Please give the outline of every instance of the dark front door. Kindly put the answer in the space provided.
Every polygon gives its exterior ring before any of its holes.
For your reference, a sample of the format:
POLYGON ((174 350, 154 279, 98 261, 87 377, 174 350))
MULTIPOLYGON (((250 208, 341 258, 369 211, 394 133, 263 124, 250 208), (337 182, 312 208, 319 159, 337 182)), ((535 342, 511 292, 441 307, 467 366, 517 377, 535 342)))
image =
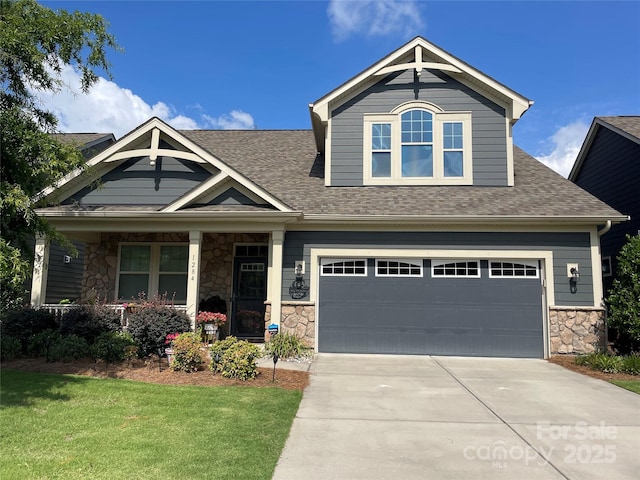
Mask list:
POLYGON ((232 313, 230 329, 232 335, 245 338, 264 338, 264 323, 267 277, 267 259, 263 257, 235 257, 234 262, 234 279, 232 305, 232 313))

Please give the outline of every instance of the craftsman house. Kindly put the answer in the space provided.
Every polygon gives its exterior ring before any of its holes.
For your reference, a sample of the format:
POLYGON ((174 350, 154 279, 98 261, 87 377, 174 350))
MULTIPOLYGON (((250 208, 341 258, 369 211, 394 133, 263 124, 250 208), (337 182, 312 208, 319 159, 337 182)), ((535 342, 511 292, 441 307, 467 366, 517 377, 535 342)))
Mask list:
MULTIPOLYGON (((620 222, 626 217, 513 146, 512 128, 533 102, 419 36, 309 105, 312 129, 303 131, 178 131, 154 117, 90 159, 88 173, 71 175, 42 193, 39 213, 70 238, 85 243, 82 296, 95 292, 120 304, 142 293, 167 293, 194 318, 199 301, 217 294, 230 306, 230 333, 247 338, 262 339, 269 324, 294 332, 320 352, 382 353, 525 357, 593 350, 605 342, 600 269, 599 233, 609 221, 620 222)), ((49 301, 46 268, 47 240, 38 238, 32 303, 39 305, 49 301)))

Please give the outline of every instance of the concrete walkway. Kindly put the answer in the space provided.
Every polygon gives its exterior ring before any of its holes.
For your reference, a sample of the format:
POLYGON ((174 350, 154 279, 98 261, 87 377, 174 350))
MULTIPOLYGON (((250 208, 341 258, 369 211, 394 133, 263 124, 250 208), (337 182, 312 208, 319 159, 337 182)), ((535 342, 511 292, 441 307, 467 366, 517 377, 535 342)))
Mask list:
POLYGON ((311 367, 311 382, 305 393, 273 478, 277 480, 320 479, 518 479, 637 479, 640 471, 640 396, 604 382, 571 372, 542 360, 408 356, 318 354, 311 367))

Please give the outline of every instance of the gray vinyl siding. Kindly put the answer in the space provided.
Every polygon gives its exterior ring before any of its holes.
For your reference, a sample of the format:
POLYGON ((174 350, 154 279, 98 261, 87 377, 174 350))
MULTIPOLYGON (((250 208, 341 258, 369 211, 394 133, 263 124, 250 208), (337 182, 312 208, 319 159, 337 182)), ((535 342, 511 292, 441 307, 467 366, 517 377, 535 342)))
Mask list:
POLYGON ((361 186, 363 182, 363 114, 368 113, 388 113, 397 106, 406 102, 419 100, 431 102, 446 111, 472 111, 473 183, 479 186, 507 186, 507 160, 505 114, 504 109, 466 86, 442 73, 423 70, 419 83, 415 83, 413 72, 409 70, 398 74, 389 75, 383 80, 332 111, 331 152, 331 184, 337 186, 361 186))
POLYGON ((51 303, 56 304, 65 298, 75 302, 80 298, 84 264, 84 258, 85 244, 81 242, 72 242, 78 251, 78 257, 71 256, 70 263, 64 263, 64 257, 71 254, 53 241, 50 248, 46 296, 45 303, 51 303))
POLYGON ((245 195, 234 188, 230 188, 219 195, 208 203, 210 205, 256 205, 256 202, 250 199, 245 195))
MULTIPOLYGON (((601 237, 601 252, 603 256, 610 256, 612 260, 612 271, 614 275, 617 270, 616 258, 621 248, 626 242, 626 234, 636 235, 640 229, 640 145, 604 127, 600 126, 592 144, 575 181, 576 184, 622 213, 631 216, 631 220, 613 226, 610 231, 601 237)), ((605 277, 604 282, 606 288, 610 287, 613 277, 605 277)))
POLYGON ((97 187, 86 187, 61 203, 65 204, 96 205, 165 205, 175 200, 197 186, 211 176, 209 172, 194 162, 186 161, 170 157, 158 157, 155 167, 150 165, 148 157, 126 160, 119 166, 102 177, 97 187))
POLYGON ((347 248, 442 249, 451 250, 455 249, 518 250, 544 250, 553 252, 553 271, 555 290, 555 306, 593 306, 593 290, 590 243, 590 235, 586 233, 519 233, 490 232, 482 233, 458 232, 302 232, 292 231, 286 233, 283 255, 283 273, 282 300, 290 300, 289 287, 295 279, 294 266, 296 260, 305 260, 306 264, 305 283, 309 284, 311 271, 315 272, 316 266, 310 264, 310 248, 347 248), (566 263, 578 263, 581 276, 577 292, 572 295, 566 273, 566 263))

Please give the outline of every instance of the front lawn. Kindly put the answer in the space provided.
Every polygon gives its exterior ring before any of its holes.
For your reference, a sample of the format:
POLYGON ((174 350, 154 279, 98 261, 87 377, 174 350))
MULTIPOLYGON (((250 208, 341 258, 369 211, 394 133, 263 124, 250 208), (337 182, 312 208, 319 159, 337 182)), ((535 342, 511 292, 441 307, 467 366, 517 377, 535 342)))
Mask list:
POLYGON ((610 380, 610 382, 620 387, 631 391, 635 393, 640 394, 640 380, 610 380))
POLYGON ((148 479, 169 478, 208 479, 270 479, 283 447, 302 396, 302 392, 275 388, 171 386, 110 379, 99 379, 77 376, 21 372, 2 369, 0 383, 0 470, 2 478, 21 479, 43 478, 52 479, 148 479))

